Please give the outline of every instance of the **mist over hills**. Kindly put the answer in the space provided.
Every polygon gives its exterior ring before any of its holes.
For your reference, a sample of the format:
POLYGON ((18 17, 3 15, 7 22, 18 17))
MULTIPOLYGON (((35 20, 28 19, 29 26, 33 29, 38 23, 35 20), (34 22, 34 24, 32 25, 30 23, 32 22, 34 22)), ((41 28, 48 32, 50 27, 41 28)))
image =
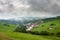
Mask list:
POLYGON ((47 20, 45 21, 49 20, 47 21, 55 19, 60 19, 60 16, 58 16, 56 17, 46 18, 34 17, 22 17, 15 19, 14 18, 6 20, 7 19, 0 19, 0 22, 3 22, 13 24, 24 24, 35 21, 36 20, 44 19, 43 20, 43 21, 47 20))
POLYGON ((0 22, 2 22, 14 24, 22 24, 29 23, 31 21, 37 20, 41 18, 38 17, 22 17, 18 18, 14 19, 14 18, 6 20, 7 19, 0 19, 0 22))

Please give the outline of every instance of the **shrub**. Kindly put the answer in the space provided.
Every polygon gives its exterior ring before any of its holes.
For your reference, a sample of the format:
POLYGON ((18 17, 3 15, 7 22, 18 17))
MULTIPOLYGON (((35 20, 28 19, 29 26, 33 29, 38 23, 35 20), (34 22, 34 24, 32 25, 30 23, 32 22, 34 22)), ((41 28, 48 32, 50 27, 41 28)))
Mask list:
POLYGON ((53 33, 50 34, 49 32, 45 31, 37 32, 39 31, 28 31, 27 33, 38 35, 51 35, 55 34, 53 33))
POLYGON ((41 34, 37 31, 28 31, 28 33, 38 35, 39 35, 41 34))
POLYGON ((50 25, 52 28, 55 27, 56 24, 50 24, 50 25))
POLYGON ((40 35, 50 35, 50 33, 46 31, 42 31, 41 30, 40 35))
POLYGON ((44 27, 44 25, 41 26, 44 27))
POLYGON ((9 25, 7 24, 3 24, 4 26, 8 26, 9 28, 9 25))
POLYGON ((58 36, 56 37, 60 37, 60 32, 59 32, 55 34, 58 36))
POLYGON ((54 35, 54 33, 50 33, 50 35, 54 35))
POLYGON ((15 32, 24 32, 25 34, 26 30, 26 27, 24 26, 19 26, 21 27, 17 27, 15 30, 15 32))

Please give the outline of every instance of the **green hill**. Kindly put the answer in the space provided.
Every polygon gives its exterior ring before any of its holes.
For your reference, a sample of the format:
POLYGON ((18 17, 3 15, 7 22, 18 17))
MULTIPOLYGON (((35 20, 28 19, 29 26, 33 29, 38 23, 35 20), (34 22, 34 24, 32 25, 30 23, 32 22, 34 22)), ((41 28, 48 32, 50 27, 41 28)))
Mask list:
POLYGON ((47 31, 51 33, 55 33, 60 32, 60 19, 58 20, 53 20, 40 24, 39 25, 39 26, 33 29, 32 30, 32 31, 36 31, 40 32, 43 31, 47 31))
POLYGON ((41 36, 29 34, 24 33, 12 32, 0 32, 0 40, 60 40, 60 38, 52 36, 41 36))
MULTIPOLYGON (((14 24, 6 24, 6 23, 2 23, 0 22, 0 40, 60 40, 60 38, 54 36, 41 36, 41 35, 33 35, 33 34, 29 34, 29 33, 20 33, 20 32, 14 32, 14 30, 18 27, 18 25, 14 25, 14 24)), ((39 27, 33 29, 33 31, 42 31, 42 30, 47 30, 48 27, 49 27, 50 24, 52 23, 55 23, 57 27, 56 28, 59 28, 60 25, 59 24, 60 23, 60 20, 56 20, 56 21, 51 21, 52 22, 44 23, 44 24, 42 24, 39 27), (44 27, 41 27, 42 25, 44 25, 44 27), (46 27, 46 26, 48 26, 46 27), (46 28, 46 29, 45 29, 46 28)), ((57 30, 60 30, 60 29, 57 29, 57 30)), ((51 30, 48 30, 52 32, 51 30)), ((54 32, 56 32, 55 30, 54 32)))
POLYGON ((8 32, 12 32, 19 26, 14 24, 9 24, 2 22, 0 22, 0 31, 4 31, 2 32, 6 31, 8 32))

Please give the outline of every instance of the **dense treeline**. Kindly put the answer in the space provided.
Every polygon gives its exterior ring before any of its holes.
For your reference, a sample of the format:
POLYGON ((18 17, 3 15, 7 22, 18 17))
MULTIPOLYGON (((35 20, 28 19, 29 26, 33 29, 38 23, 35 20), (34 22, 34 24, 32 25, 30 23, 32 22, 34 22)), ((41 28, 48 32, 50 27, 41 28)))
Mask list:
POLYGON ((60 16, 58 16, 56 17, 49 18, 41 19, 45 22, 46 22, 54 20, 59 20, 60 18, 60 16))
POLYGON ((39 35, 51 36, 55 36, 56 35, 58 37, 60 37, 60 32, 58 32, 55 34, 56 33, 51 33, 47 31, 40 31, 42 32, 34 31, 26 31, 26 27, 24 26, 20 27, 18 27, 15 31, 15 32, 19 32, 28 33, 32 34, 39 35))

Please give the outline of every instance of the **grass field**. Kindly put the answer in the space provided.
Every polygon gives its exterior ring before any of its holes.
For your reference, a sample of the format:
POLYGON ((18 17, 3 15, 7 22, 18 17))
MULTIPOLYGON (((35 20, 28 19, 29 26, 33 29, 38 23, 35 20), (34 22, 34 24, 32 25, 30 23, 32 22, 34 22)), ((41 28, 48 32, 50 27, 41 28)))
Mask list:
POLYGON ((32 31, 36 31, 40 32, 43 31, 47 31, 51 33, 55 33, 60 32, 60 20, 52 20, 54 21, 50 21, 45 23, 40 24, 38 27, 33 29, 32 31), (49 25, 54 24, 55 24, 53 28, 54 29, 48 29, 52 26, 49 25))
POLYGON ((23 33, 13 32, 8 33, 10 32, 0 32, 0 40, 60 40, 60 38, 51 36, 45 36, 35 35, 23 33))
MULTIPOLYGON (((60 38, 59 37, 51 36, 47 36, 35 35, 26 33, 14 32, 13 32, 16 28, 18 25, 15 25, 11 24, 5 25, 4 23, 0 23, 0 40, 60 40, 60 38), (9 26, 8 27, 8 25, 9 25, 9 26)), ((32 30, 35 31, 39 31, 46 30, 52 32, 56 32, 54 33, 59 32, 60 32, 60 29, 57 28, 60 28, 59 25, 60 27, 59 22, 60 24, 60 20, 55 20, 57 21, 53 21, 46 23, 42 24, 38 27, 32 30), (55 23, 56 24, 55 28, 56 26, 57 30, 49 30, 47 29, 51 26, 48 26, 52 23, 55 23), (43 25, 44 25, 44 27, 40 27, 43 25)))
POLYGON ((17 25, 11 24, 1 23, 0 21, 0 31, 3 31, 12 32, 19 26, 17 25))

